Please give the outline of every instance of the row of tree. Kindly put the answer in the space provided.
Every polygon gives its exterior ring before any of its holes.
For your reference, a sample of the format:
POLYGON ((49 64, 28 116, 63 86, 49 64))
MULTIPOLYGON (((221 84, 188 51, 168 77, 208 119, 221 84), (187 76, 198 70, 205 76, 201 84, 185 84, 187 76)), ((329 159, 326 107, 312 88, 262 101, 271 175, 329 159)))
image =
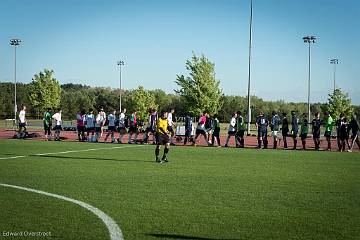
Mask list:
MULTIPOLYGON (((76 112, 81 109, 87 110, 90 108, 97 109, 104 108, 105 111, 115 110, 119 110, 119 91, 115 89, 96 87, 98 88, 74 84, 65 84, 60 86, 60 97, 49 100, 44 98, 43 102, 48 101, 49 103, 45 105, 39 104, 42 97, 35 98, 37 92, 41 92, 41 90, 34 92, 32 84, 23 84, 21 83, 17 85, 18 98, 18 105, 26 105, 28 109, 28 116, 34 118, 41 118, 45 108, 50 107, 55 108, 60 107, 63 111, 63 116, 68 119, 72 119, 76 116, 76 112)), ((126 90, 122 92, 122 105, 130 111, 137 110, 140 117, 145 117, 149 107, 158 109, 160 111, 175 108, 177 116, 185 116, 189 111, 179 94, 168 94, 159 89, 153 90, 146 90, 141 86, 136 89, 130 90, 126 90)), ((259 114, 260 111, 269 116, 273 110, 289 113, 293 110, 302 113, 307 112, 307 103, 289 103, 282 101, 266 101, 253 95, 251 98, 252 106, 252 120, 259 114)), ((340 90, 336 90, 335 96, 328 97, 333 102, 327 103, 316 103, 311 105, 311 112, 323 112, 328 110, 336 117, 345 110, 351 114, 353 110, 360 115, 360 106, 352 106, 352 109, 343 107, 350 105, 343 102, 348 100, 340 90), (339 94, 344 97, 339 99, 339 94)), ((221 95, 222 106, 218 111, 219 119, 226 123, 234 111, 241 110, 246 116, 247 102, 247 98, 240 96, 231 96, 221 95)), ((0 83, 0 118, 4 119, 9 118, 13 118, 13 97, 14 87, 13 83, 0 83)), ((192 116, 198 116, 198 113, 191 112, 192 116)))
MULTIPOLYGON (((136 110, 140 118, 145 119, 149 108, 154 108, 160 111, 174 108, 177 116, 183 116, 187 114, 197 117, 205 110, 212 114, 218 114, 220 121, 227 122, 232 113, 239 110, 246 116, 247 98, 240 96, 225 96, 220 89, 220 80, 215 78, 215 65, 204 56, 198 57, 194 54, 186 63, 186 68, 189 72, 188 76, 178 75, 176 81, 179 88, 172 94, 167 94, 162 89, 147 90, 140 86, 136 89, 122 90, 122 105, 130 112, 136 110)), ((74 119, 78 110, 87 110, 91 108, 98 110, 102 108, 107 112, 119 109, 119 89, 86 86, 78 84, 67 84, 61 85, 54 77, 53 70, 45 70, 35 75, 30 84, 17 83, 17 98, 18 106, 27 105, 28 116, 35 118, 42 118, 43 112, 46 108, 61 108, 65 119, 74 119)), ((316 103, 311 105, 311 113, 329 111, 336 119, 343 111, 349 118, 354 112, 360 115, 360 106, 351 106, 351 101, 346 94, 337 88, 333 93, 329 94, 329 103, 316 103)), ((290 103, 283 101, 267 101, 255 96, 251 97, 252 121, 261 112, 269 116, 272 111, 285 112, 297 111, 299 114, 307 112, 307 103, 290 103)), ((0 118, 13 118, 14 114, 13 100, 14 87, 13 83, 0 83, 0 118)))

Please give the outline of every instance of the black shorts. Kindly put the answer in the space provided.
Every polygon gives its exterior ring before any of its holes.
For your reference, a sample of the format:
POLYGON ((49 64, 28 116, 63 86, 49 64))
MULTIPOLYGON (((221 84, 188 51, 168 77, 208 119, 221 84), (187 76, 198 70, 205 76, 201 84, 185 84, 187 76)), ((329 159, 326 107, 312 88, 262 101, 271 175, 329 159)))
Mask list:
POLYGON ((108 131, 115 131, 115 129, 116 131, 115 126, 108 126, 108 131))
POLYGON ((156 141, 158 144, 162 144, 164 145, 170 143, 170 137, 166 134, 156 133, 156 141))
POLYGON ((85 131, 85 127, 83 126, 77 126, 77 131, 80 132, 84 132, 85 131))
POLYGON ((61 125, 55 125, 54 130, 61 131, 62 129, 61 125))
POLYGON ((192 130, 185 130, 185 137, 191 137, 191 134, 192 130))
POLYGON ((95 131, 96 133, 100 133, 101 131, 101 127, 95 127, 95 131))
POLYGON ((236 133, 236 131, 228 131, 228 135, 235 135, 236 133))
POLYGON ((218 130, 214 130, 213 135, 215 137, 219 137, 220 135, 220 131, 218 130))
POLYGON ((26 123, 23 123, 19 122, 19 128, 26 127, 26 123))
POLYGON ((94 132, 95 128, 93 127, 87 127, 86 130, 89 134, 89 132, 94 132))
POLYGON ((169 132, 173 133, 174 131, 172 126, 168 126, 167 129, 169 132))
POLYGON ((282 130, 282 135, 283 137, 287 137, 288 135, 288 131, 286 131, 282 130))
POLYGON ((128 132, 131 133, 137 133, 138 131, 137 127, 135 126, 130 126, 128 132))
POLYGON ((325 131, 325 132, 324 136, 327 137, 331 137, 331 131, 325 131))
POLYGON ((203 135, 207 135, 206 134, 205 130, 201 129, 196 129, 196 135, 201 135, 199 134, 203 135))
POLYGON ((124 126, 120 126, 122 127, 118 127, 117 130, 118 132, 122 133, 126 133, 126 127, 124 126))
POLYGON ((245 130, 240 130, 238 131, 237 131, 236 135, 239 137, 243 137, 245 132, 245 130))
POLYGON ((339 136, 340 141, 341 140, 345 140, 349 139, 349 135, 346 133, 340 133, 339 136))
POLYGON ((151 127, 147 127, 146 132, 153 133, 155 132, 155 128, 151 127))
POLYGON ((313 139, 320 139, 320 133, 313 133, 313 139))
POLYGON ((44 131, 45 135, 50 135, 51 133, 51 125, 48 125, 44 124, 44 131))
POLYGON ((306 140, 307 136, 307 133, 302 133, 301 135, 300 133, 301 140, 306 140))
POLYGON ((51 125, 48 125, 44 124, 44 131, 47 131, 51 129, 51 125))
POLYGON ((267 132, 265 131, 258 131, 258 137, 267 137, 267 132))

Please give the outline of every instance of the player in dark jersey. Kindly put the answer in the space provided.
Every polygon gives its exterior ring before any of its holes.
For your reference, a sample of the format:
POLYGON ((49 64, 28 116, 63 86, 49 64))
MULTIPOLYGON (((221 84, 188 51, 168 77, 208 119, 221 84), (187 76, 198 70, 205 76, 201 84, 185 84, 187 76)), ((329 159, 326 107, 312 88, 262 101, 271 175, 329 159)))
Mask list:
POLYGON ((207 140, 211 145, 212 143, 212 136, 214 125, 213 118, 209 115, 207 116, 206 117, 205 126, 205 130, 207 134, 207 140))
POLYGON ((313 139, 315 147, 315 150, 320 150, 320 135, 321 125, 323 124, 321 119, 320 118, 320 114, 318 111, 316 114, 315 112, 315 117, 312 121, 312 129, 313 139))
POLYGON ((303 150, 306 150, 306 141, 308 133, 308 125, 307 114, 305 113, 303 113, 302 118, 301 124, 300 135, 302 143, 303 150))
POLYGON ((336 122, 337 137, 338 151, 344 151, 343 146, 343 141, 348 147, 348 149, 352 149, 351 148, 349 141, 349 124, 346 119, 344 113, 342 113, 341 112, 340 117, 336 122), (344 128, 346 128, 346 132, 344 132, 344 128), (342 126, 345 124, 347 126, 342 126))
POLYGON ((185 118, 185 130, 184 145, 186 145, 188 141, 192 141, 190 142, 194 143, 194 139, 192 138, 193 124, 192 118, 191 118, 189 114, 187 114, 185 118))
POLYGON ((353 148, 355 143, 356 143, 359 149, 360 149, 360 145, 359 134, 360 134, 359 129, 360 125, 357 119, 357 116, 354 114, 349 124, 349 133, 351 130, 351 137, 352 141, 350 149, 347 151, 351 152, 353 148))
POLYGON ((287 116, 287 114, 285 112, 281 115, 283 115, 282 122, 282 128, 281 128, 283 140, 284 144, 283 142, 284 149, 287 149, 288 145, 287 147, 287 138, 289 131, 289 124, 287 116))
POLYGON ((220 137, 220 124, 218 119, 218 115, 215 114, 214 116, 213 125, 214 130, 212 136, 212 146, 215 146, 215 140, 216 142, 219 148, 220 146, 221 148, 220 137))
POLYGON ((260 112, 260 113, 256 120, 256 125, 258 132, 258 148, 261 149, 261 145, 263 141, 264 149, 267 149, 267 133, 268 121, 262 112, 260 112))
POLYGON ((51 140, 51 133, 52 121, 52 117, 51 108, 48 108, 46 112, 45 111, 43 119, 44 127, 44 131, 45 141, 51 140))
POLYGON ((272 115, 270 126, 272 133, 273 140, 274 142, 273 149, 277 149, 278 136, 279 126, 281 121, 279 116, 278 115, 276 111, 274 111, 273 110, 272 115))
MULTIPOLYGON (((151 134, 155 135, 156 129, 157 117, 157 113, 155 109, 149 109, 149 112, 148 125, 144 134, 142 143, 148 144, 148 140, 151 134)), ((156 141, 156 140, 154 140, 153 142, 155 145, 156 141)))
POLYGON ((293 146, 293 150, 296 150, 297 142, 297 137, 299 129, 298 122, 299 124, 299 120, 297 116, 296 117, 296 113, 297 112, 293 111, 291 113, 292 116, 291 123, 292 126, 291 135, 292 136, 294 145, 293 146))
POLYGON ((339 139, 339 150, 340 152, 344 152, 345 151, 346 139, 348 139, 348 124, 346 119, 343 113, 340 114, 340 119, 338 119, 337 124, 338 132, 337 130, 338 134, 337 138, 339 139))
POLYGON ((246 129, 245 122, 245 121, 242 115, 241 111, 237 111, 236 126, 236 147, 244 148, 244 134, 246 129))

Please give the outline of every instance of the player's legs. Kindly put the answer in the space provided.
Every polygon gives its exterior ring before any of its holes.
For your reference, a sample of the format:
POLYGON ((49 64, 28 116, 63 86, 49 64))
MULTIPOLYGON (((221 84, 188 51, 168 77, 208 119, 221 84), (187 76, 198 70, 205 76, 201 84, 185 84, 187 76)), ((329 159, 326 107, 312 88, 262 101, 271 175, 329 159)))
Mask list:
POLYGON ((267 149, 268 147, 268 146, 267 131, 263 132, 263 141, 264 149, 267 149))
POLYGON ((293 150, 296 150, 297 148, 297 134, 295 131, 292 135, 293 141, 293 150))
POLYGON ((327 150, 330 151, 331 151, 331 132, 327 131, 326 133, 325 131, 325 135, 327 143, 327 150))
POLYGON ((155 152, 156 162, 160 163, 161 162, 159 156, 161 145, 162 144, 157 144, 155 150, 155 152))
POLYGON ((262 131, 258 130, 258 144, 257 148, 260 149, 261 149, 263 137, 262 136, 262 131))
POLYGON ((277 135, 277 131, 272 131, 273 140, 274 144, 273 145, 273 149, 277 149, 278 138, 277 135))
POLYGON ((306 150, 306 141, 307 135, 305 134, 301 134, 301 138, 303 150, 306 150))
POLYGON ((131 140, 133 133, 133 129, 131 126, 129 129, 128 140, 128 144, 131 144, 132 143, 131 140))
POLYGON ((283 140, 283 148, 286 149, 288 148, 287 143, 287 133, 286 132, 282 132, 283 140))

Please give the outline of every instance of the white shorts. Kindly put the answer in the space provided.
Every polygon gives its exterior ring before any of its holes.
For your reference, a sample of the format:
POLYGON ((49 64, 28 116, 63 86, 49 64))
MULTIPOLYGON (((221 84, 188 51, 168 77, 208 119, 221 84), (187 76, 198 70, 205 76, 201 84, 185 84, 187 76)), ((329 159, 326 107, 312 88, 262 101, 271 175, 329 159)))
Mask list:
POLYGON ((272 135, 271 133, 272 137, 278 137, 278 131, 272 131, 272 135))

